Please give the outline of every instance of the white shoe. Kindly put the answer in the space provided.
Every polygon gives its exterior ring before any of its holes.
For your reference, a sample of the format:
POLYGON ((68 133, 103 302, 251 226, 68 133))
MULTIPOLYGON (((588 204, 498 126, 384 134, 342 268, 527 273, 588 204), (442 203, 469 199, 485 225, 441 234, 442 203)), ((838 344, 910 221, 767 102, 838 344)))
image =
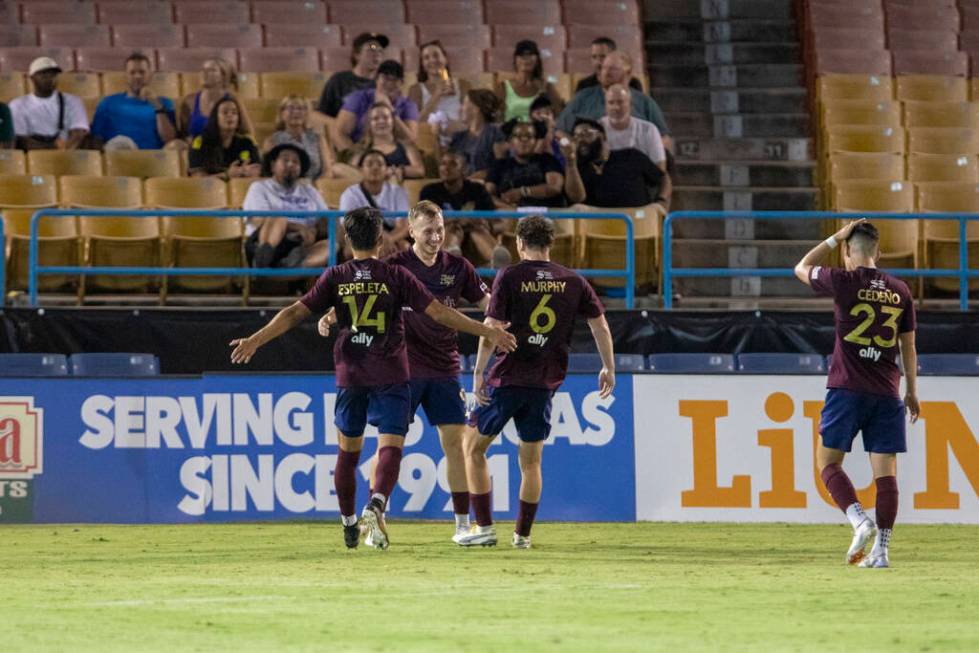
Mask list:
POLYGON ((847 552, 846 559, 847 564, 857 564, 864 558, 866 545, 876 534, 876 526, 873 521, 867 518, 856 527, 851 544, 847 552))
POLYGON ((512 541, 512 547, 519 549, 531 549, 531 540, 530 536, 522 536, 515 532, 514 531, 512 541))
POLYGON ((860 562, 858 566, 862 568, 889 568, 889 558, 888 553, 885 549, 884 551, 873 551, 860 562))
POLYGON ((452 541, 457 544, 460 544, 460 539, 464 537, 470 533, 472 526, 468 525, 457 525, 454 535, 452 537, 452 541))
POLYGON ((495 529, 492 525, 486 526, 473 525, 468 532, 454 539, 459 546, 467 547, 476 546, 495 546, 497 543, 497 537, 495 529))
POLYGON ((374 499, 367 504, 361 513, 360 524, 361 532, 365 534, 365 545, 384 550, 388 548, 389 542, 386 532, 386 527, 384 522, 383 509, 378 500, 374 499))

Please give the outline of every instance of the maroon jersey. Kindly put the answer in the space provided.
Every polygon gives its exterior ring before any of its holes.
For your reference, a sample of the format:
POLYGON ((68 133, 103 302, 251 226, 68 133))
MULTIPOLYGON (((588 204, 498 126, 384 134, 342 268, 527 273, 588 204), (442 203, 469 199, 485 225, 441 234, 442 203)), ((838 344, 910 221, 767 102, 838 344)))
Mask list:
POLYGON ((409 375, 401 308, 407 306, 418 312, 424 312, 434 299, 421 283, 402 268, 374 259, 354 260, 326 269, 312 288, 299 300, 313 313, 322 314, 332 307, 336 309, 337 333, 334 349, 334 356, 338 387, 376 386, 407 382, 409 375))
POLYGON ((837 268, 814 266, 809 274, 813 290, 834 297, 836 334, 833 358, 827 381, 827 388, 841 388, 879 395, 899 397, 900 371, 897 362, 899 351, 898 334, 914 331, 916 324, 915 310, 910 291, 904 282, 878 269, 862 267, 849 271, 837 268))
MULTIPOLYGON (((386 259, 389 263, 403 267, 419 280, 434 297, 448 307, 457 308, 461 297, 471 303, 479 303, 490 289, 482 282, 471 263, 460 256, 440 251, 433 266, 427 266, 410 247, 386 259)), ((434 378, 457 377, 461 371, 459 360, 457 332, 436 322, 426 315, 405 306, 404 316, 409 365, 411 378, 434 378)))
POLYGON ((495 279, 487 316, 512 324, 508 330, 515 336, 518 346, 514 352, 500 355, 490 371, 488 383, 493 386, 511 386, 537 387, 555 390, 560 386, 566 375, 570 341, 576 317, 596 318, 603 314, 603 306, 591 286, 578 274, 558 264, 542 261, 525 261, 502 270, 495 279))

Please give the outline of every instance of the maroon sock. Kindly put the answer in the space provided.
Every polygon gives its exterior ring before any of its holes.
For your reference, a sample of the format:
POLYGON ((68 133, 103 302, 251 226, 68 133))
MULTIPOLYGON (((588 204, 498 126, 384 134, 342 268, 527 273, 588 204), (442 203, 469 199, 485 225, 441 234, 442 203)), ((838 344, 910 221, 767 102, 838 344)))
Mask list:
POLYGON ((899 495, 896 477, 892 476, 884 476, 876 479, 876 511, 875 516, 878 528, 883 529, 892 529, 895 521, 898 509, 898 501, 899 495))
POLYGON ((480 526, 487 526, 492 525, 491 492, 483 494, 470 494, 470 498, 473 509, 475 513, 476 523, 480 526))
POLYGON ((468 492, 451 492, 454 514, 459 515, 469 515, 470 509, 470 496, 468 492))
POLYGON ((388 498, 396 485, 398 480, 402 455, 402 451, 401 447, 387 446, 379 449, 375 478, 376 486, 376 491, 388 498))
POLYGON ((825 467, 821 473, 822 480, 826 488, 840 509, 845 512, 850 505, 858 502, 855 490, 848 476, 839 464, 830 464, 825 467))
POLYGON ((338 454, 334 474, 334 482, 341 515, 348 516, 356 514, 356 474, 361 452, 348 452, 341 449, 338 454))
POLYGON ((539 503, 532 503, 519 500, 519 506, 518 515, 516 523, 516 533, 521 536, 525 537, 529 537, 539 503))

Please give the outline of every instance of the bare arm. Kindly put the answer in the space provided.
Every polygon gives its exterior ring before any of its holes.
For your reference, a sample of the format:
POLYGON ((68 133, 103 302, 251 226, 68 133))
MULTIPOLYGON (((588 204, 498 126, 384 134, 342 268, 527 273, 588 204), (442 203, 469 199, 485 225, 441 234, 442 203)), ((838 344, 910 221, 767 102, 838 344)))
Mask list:
POLYGON ((354 113, 346 110, 341 110, 337 117, 331 134, 332 140, 338 151, 350 150, 354 144, 351 137, 356 126, 357 117, 354 113))
POLYGON ((85 137, 89 133, 87 129, 71 129, 68 133, 68 137, 65 148, 69 150, 77 148, 85 137))
POLYGON ((600 395, 603 399, 611 394, 615 386, 615 361, 613 351, 613 341, 605 315, 587 320, 604 367, 599 374, 599 383, 600 395))
MULTIPOLYGON (((473 391, 478 403, 485 406, 489 403, 489 397, 485 394, 484 377, 487 364, 494 349, 491 343, 484 338, 480 338, 477 351, 477 357, 474 365, 473 376, 473 391)), ((490 317, 486 317, 484 321, 485 324, 492 327, 502 327, 505 323, 490 317)))
POLYGON ((916 422, 920 413, 919 401, 917 395, 917 360, 915 340, 915 331, 898 334, 906 385, 906 390, 904 400, 906 408, 912 423, 916 422))
MULTIPOLYGON (((833 249, 824 240, 810 250, 795 266, 794 271, 797 278, 805 284, 811 286, 810 276, 811 270, 815 263, 820 260, 833 249)), ((838 243, 846 240, 849 236, 855 226, 867 220, 861 219, 849 223, 839 230, 832 236, 838 243)))
POLYGON ((568 141, 567 145, 561 144, 561 150, 567 162, 564 178, 564 191, 569 200, 572 204, 581 203, 585 201, 587 194, 585 187, 576 163, 576 149, 574 143, 565 137, 561 137, 563 141, 568 141))
POLYGON ((423 159, 421 153, 413 143, 405 141, 403 143, 410 165, 404 166, 403 171, 404 178, 423 178, 425 175, 425 169, 423 159))
POLYGON ((311 313, 307 307, 297 300, 291 305, 278 312, 269 323, 248 337, 232 340, 229 344, 235 347, 231 355, 231 362, 237 364, 244 364, 248 363, 260 347, 288 331, 306 319, 311 313))
POLYGON ((493 326, 470 319, 458 311, 448 307, 437 300, 433 300, 424 312, 432 319, 449 328, 485 338, 492 342, 494 346, 508 352, 516 349, 516 341, 513 335, 504 330, 504 326, 498 324, 493 326))
POLYGON ((415 142, 417 138, 417 132, 418 120, 403 120, 395 114, 393 122, 395 138, 404 139, 412 142, 415 142))

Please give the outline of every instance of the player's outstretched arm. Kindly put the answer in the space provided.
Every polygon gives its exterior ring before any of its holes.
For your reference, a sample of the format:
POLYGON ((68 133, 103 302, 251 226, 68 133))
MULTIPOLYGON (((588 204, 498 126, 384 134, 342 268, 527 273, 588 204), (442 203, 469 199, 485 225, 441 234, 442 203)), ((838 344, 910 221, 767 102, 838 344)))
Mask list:
POLYGON ((813 266, 841 242, 846 240, 850 235, 854 227, 866 221, 865 218, 850 222, 839 230, 832 236, 811 249, 799 262, 794 269, 795 275, 799 280, 807 285, 811 286, 810 273, 813 266))
POLYGON ((613 341, 607 321, 603 314, 598 317, 589 319, 588 324, 596 344, 603 366, 599 374, 599 381, 600 397, 605 398, 611 394, 615 386, 615 362, 613 348, 613 341))
POLYGON ((232 340, 229 345, 234 347, 230 357, 233 364, 244 364, 248 363, 260 347, 286 332, 306 319, 311 313, 307 307, 301 302, 297 302, 279 311, 267 325, 246 338, 232 340))
POLYGON ((904 400, 905 406, 912 423, 916 422, 920 413, 920 407, 917 395, 917 360, 915 340, 915 331, 898 334, 906 385, 906 390, 904 400))
POLYGON ((458 311, 446 306, 437 300, 433 300, 425 310, 426 315, 437 322, 452 329, 472 334, 488 339, 495 347, 507 352, 515 351, 516 347, 516 340, 513 335, 505 330, 508 324, 500 323, 496 326, 491 326, 468 318, 458 311))
MULTIPOLYGON (((494 347, 486 338, 480 338, 479 340, 476 359, 473 372, 473 392, 478 403, 484 406, 489 404, 489 398, 485 392, 484 374, 491 354, 492 354, 494 347)), ((500 321, 490 317, 486 317, 484 323, 493 328, 497 326, 505 328, 506 323, 500 321)))

